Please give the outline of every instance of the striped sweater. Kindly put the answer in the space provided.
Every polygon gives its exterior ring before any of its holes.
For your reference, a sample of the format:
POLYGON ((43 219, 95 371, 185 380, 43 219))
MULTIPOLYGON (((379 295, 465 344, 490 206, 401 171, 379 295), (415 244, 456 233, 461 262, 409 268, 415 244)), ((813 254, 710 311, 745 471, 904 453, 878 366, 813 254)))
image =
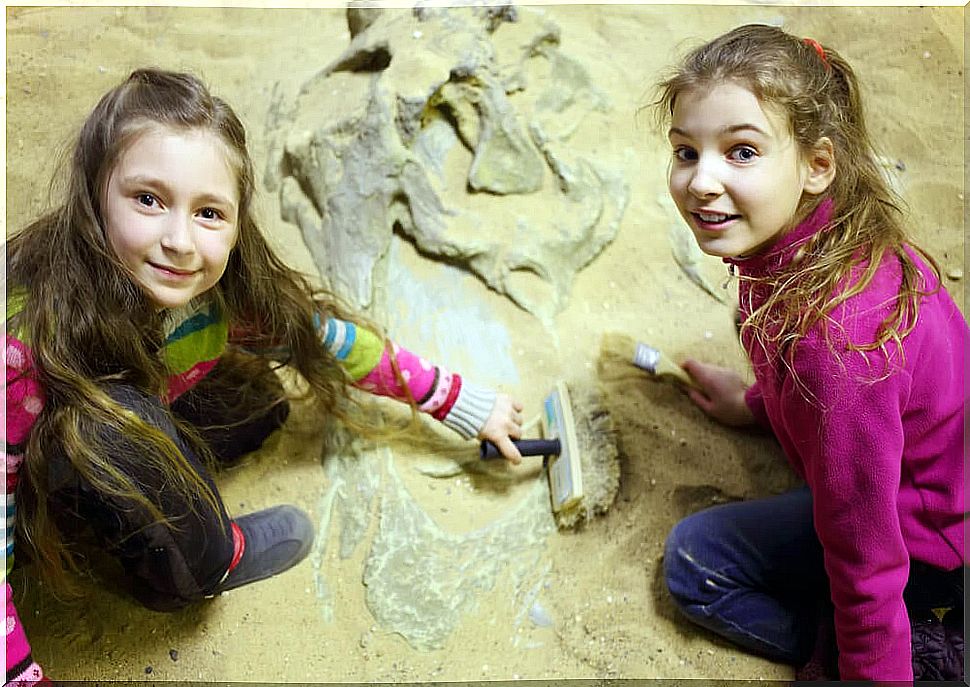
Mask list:
MULTIPOLYGON (((377 335, 350 322, 318 316, 315 321, 322 343, 348 374, 355 386, 374 394, 404 400, 411 394, 420 410, 441 421, 465 438, 471 438, 481 431, 495 402, 496 392, 473 384, 393 343, 388 350, 377 335), (392 367, 392 357, 396 362, 407 389, 398 382, 392 367)), ((30 647, 12 599, 12 588, 7 580, 14 560, 15 495, 25 444, 36 418, 44 406, 44 392, 32 373, 32 358, 28 339, 19 332, 4 331, 4 344, 6 371, 5 390, 7 413, 4 428, 6 480, 5 498, 6 516, 5 538, 6 636, 6 682, 27 685, 48 681, 31 655, 30 647)), ((206 300, 199 299, 169 314, 163 355, 170 373, 165 401, 170 402, 198 384, 215 366, 234 337, 226 317, 206 300)), ((7 301, 7 319, 22 311, 25 299, 22 293, 11 293, 7 301)))

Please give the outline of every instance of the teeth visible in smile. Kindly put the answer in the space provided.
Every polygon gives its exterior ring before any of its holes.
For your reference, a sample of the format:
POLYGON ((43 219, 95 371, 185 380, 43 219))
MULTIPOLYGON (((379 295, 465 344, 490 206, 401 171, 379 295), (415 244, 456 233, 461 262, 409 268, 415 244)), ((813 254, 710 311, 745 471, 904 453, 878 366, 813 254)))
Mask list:
POLYGON ((697 215, 702 221, 714 223, 715 222, 719 222, 727 219, 728 215, 724 214, 716 213, 712 213, 698 212, 697 215))

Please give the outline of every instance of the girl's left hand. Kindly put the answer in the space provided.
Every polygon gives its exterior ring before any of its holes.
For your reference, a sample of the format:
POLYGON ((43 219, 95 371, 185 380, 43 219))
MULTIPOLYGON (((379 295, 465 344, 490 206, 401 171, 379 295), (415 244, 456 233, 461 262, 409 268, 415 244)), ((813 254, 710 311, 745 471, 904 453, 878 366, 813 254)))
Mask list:
POLYGON ((508 395, 499 393, 490 415, 478 436, 479 440, 486 439, 494 443, 505 458, 514 465, 521 464, 522 457, 517 447, 513 444, 512 439, 519 439, 522 435, 522 417, 521 413, 524 407, 520 402, 514 400, 508 395))

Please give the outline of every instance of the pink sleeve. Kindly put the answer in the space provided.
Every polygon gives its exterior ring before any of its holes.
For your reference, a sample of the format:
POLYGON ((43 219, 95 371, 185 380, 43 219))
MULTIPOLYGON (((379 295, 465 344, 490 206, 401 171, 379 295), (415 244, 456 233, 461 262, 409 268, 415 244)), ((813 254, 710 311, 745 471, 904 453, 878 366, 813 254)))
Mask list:
POLYGON ((842 680, 874 680, 913 681, 910 622, 902 594, 908 578, 910 560, 900 521, 898 497, 901 480, 904 440, 901 412, 910 389, 909 374, 904 370, 870 383, 871 370, 880 370, 879 350, 835 360, 824 343, 804 351, 794 361, 803 388, 788 380, 783 389, 785 399, 780 420, 797 442, 796 448, 804 464, 805 478, 812 492, 814 525, 824 552, 824 562, 834 604, 840 675, 842 680))
POLYGON ((772 430, 765 406, 763 394, 761 390, 760 386, 757 382, 746 390, 744 398, 746 404, 753 415, 757 424, 768 431, 772 430))
POLYGON ((33 660, 30 647, 12 599, 12 590, 9 583, 5 583, 6 589, 6 685, 32 685, 40 683, 49 684, 40 666, 33 660))
MULTIPOLYGON (((15 496, 19 469, 22 459, 21 447, 44 403, 44 396, 40 385, 31 374, 32 361, 30 351, 21 341, 5 335, 4 353, 6 370, 4 389, 6 400, 6 422, 2 423, 5 443, 4 459, 5 469, 5 503, 7 514, 5 531, 6 569, 8 574, 13 562, 13 520, 15 513, 15 496)), ((31 650, 14 604, 12 590, 9 582, 5 582, 6 592, 6 685, 19 685, 50 684, 40 667, 32 658, 31 650)))
POLYGON ((419 410, 430 415, 466 439, 476 436, 483 430, 496 404, 497 394, 494 390, 471 383, 459 376, 393 343, 387 344, 383 338, 351 322, 330 318, 319 318, 317 325, 323 345, 344 369, 357 387, 375 394, 393 398, 401 401, 414 400, 419 410), (400 381, 394 373, 394 363, 400 372, 400 381))
MULTIPOLYGON (((460 376, 432 363, 392 342, 393 353, 408 391, 415 400, 420 411, 427 413, 439 420, 446 416, 458 397, 462 384, 460 376)), ((407 400, 407 393, 396 378, 393 371, 390 352, 385 349, 377 366, 357 382, 357 386, 373 393, 401 400, 407 400)))
POLYGON ((6 421, 3 427, 5 441, 9 444, 19 444, 24 442, 39 413, 43 408, 45 399, 42 388, 32 374, 33 363, 30 349, 16 338, 5 334, 5 356, 6 376, 5 380, 6 412, 6 421))

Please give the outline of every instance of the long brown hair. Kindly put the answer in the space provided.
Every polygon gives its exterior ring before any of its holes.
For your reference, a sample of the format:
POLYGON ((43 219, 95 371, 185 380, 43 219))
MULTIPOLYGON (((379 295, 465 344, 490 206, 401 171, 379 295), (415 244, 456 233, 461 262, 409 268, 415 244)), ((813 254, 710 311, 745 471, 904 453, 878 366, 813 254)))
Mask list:
MULTIPOLYGON (((26 305, 7 323, 12 332, 21 332, 30 339, 37 376, 47 399, 27 441, 23 477, 18 488, 18 539, 53 588, 72 592, 73 585, 65 573, 79 564, 60 533, 50 505, 49 460, 57 452, 66 457, 81 476, 107 496, 121 496, 138 504, 160 521, 166 521, 154 500, 102 449, 106 427, 144 448, 142 467, 161 475, 192 503, 200 499, 214 506, 216 497, 165 433, 124 409, 106 392, 107 385, 123 383, 164 397, 169 373, 159 352, 163 344, 163 318, 126 270, 107 242, 101 200, 113 167, 131 144, 146 128, 210 132, 224 143, 239 186, 238 238, 221 281, 207 293, 233 326, 247 333, 246 347, 289 350, 287 363, 298 372, 321 409, 345 418, 348 378, 321 344, 313 319, 315 314, 357 320, 330 294, 311 285, 308 280, 285 265, 271 250, 253 218, 254 174, 242 123, 230 107, 192 75, 142 68, 104 95, 84 122, 73 148, 63 203, 10 238, 7 244, 9 288, 25 291, 26 305)), ((203 457, 212 457, 195 432, 172 417, 203 457)), ((275 374, 264 362, 253 369, 264 375, 275 374)))
POLYGON ((902 282, 892 311, 882 323, 873 342, 848 342, 852 350, 876 350, 893 341, 901 354, 901 342, 916 324, 920 299, 929 292, 917 264, 905 247, 909 246, 926 261, 939 285, 939 269, 932 257, 911 243, 905 230, 900 201, 886 180, 866 126, 860 89, 853 69, 834 49, 792 36, 777 27, 756 24, 741 26, 691 51, 658 86, 659 96, 653 105, 662 124, 669 122, 679 93, 710 84, 733 81, 751 90, 761 103, 775 106, 786 114, 793 136, 801 151, 808 154, 824 136, 832 140, 837 174, 823 196, 803 196, 796 218, 806 217, 826 196, 834 201, 829 228, 814 235, 783 273, 772 275, 767 300, 748 317, 742 326, 771 355, 786 356, 813 327, 820 324, 826 331, 831 322, 827 316, 841 303, 866 289, 887 254, 895 257, 901 266, 902 282), (850 276, 863 265, 859 277, 850 283, 850 276))

